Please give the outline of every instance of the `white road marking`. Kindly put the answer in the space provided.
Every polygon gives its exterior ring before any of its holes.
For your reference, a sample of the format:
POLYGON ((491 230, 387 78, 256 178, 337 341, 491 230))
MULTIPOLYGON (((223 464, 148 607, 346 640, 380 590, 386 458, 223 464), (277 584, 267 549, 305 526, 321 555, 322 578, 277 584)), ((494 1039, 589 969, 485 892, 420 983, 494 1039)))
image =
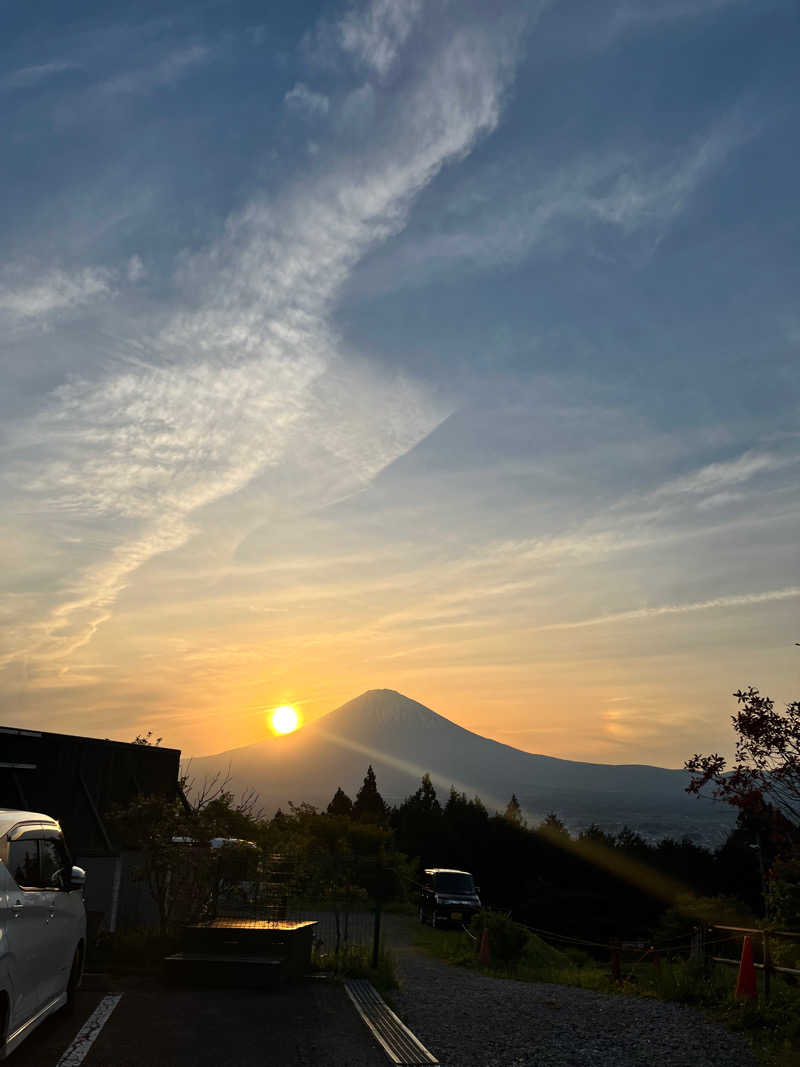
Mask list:
POLYGON ((78 1067, 85 1059, 91 1047, 121 999, 122 994, 105 996, 80 1030, 69 1047, 60 1058, 56 1067, 78 1067))

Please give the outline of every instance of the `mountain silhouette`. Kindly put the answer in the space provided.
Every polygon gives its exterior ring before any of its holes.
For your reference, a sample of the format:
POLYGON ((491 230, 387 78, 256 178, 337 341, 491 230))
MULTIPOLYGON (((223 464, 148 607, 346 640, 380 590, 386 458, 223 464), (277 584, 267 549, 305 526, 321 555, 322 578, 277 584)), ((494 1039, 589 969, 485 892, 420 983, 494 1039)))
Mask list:
POLYGON ((644 765, 613 765, 578 762, 525 752, 469 731, 395 690, 370 690, 293 733, 190 761, 189 774, 197 782, 230 769, 232 789, 237 792, 250 787, 259 793, 267 813, 302 801, 325 807, 339 786, 354 797, 369 764, 373 766, 381 793, 388 802, 396 804, 418 788, 421 775, 429 773, 443 804, 452 786, 470 796, 479 795, 491 812, 504 809, 512 793, 516 793, 530 821, 554 811, 571 827, 578 830, 594 822, 613 832, 626 824, 650 837, 684 836, 714 844, 728 830, 732 819, 726 806, 686 795, 686 772, 644 765))

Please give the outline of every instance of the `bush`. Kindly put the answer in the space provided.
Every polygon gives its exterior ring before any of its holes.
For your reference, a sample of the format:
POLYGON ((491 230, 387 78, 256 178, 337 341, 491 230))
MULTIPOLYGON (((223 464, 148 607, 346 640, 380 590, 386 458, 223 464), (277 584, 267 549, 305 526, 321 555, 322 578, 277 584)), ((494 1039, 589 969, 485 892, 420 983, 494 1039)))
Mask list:
POLYGON ((490 949, 492 960, 499 962, 508 967, 521 961, 530 937, 529 931, 523 926, 514 922, 503 913, 483 910, 474 917, 470 925, 470 931, 479 941, 484 930, 488 930, 490 949))
POLYGON ((148 928, 120 930, 114 933, 105 932, 100 934, 95 944, 89 947, 89 961, 93 969, 106 969, 113 973, 147 973, 159 971, 165 956, 175 952, 180 948, 179 941, 175 936, 162 934, 158 929, 148 928))
POLYGON ((371 967, 372 951, 371 947, 350 943, 340 948, 338 952, 323 952, 316 945, 312 957, 313 966, 320 970, 328 972, 338 978, 368 978, 379 990, 388 991, 398 987, 396 966, 393 954, 382 947, 379 953, 377 969, 371 967))
POLYGON ((687 893, 677 896, 672 906, 662 916, 659 924, 653 932, 653 943, 658 947, 675 948, 680 954, 685 955, 694 930, 698 925, 709 926, 717 924, 754 928, 759 924, 743 903, 732 898, 695 896, 687 893))
POLYGON ((502 965, 508 970, 523 964, 527 970, 549 970, 567 965, 567 959, 563 954, 549 945, 522 925, 513 921, 504 913, 485 910, 478 913, 471 922, 470 932, 479 942, 484 929, 488 930, 491 961, 502 965))

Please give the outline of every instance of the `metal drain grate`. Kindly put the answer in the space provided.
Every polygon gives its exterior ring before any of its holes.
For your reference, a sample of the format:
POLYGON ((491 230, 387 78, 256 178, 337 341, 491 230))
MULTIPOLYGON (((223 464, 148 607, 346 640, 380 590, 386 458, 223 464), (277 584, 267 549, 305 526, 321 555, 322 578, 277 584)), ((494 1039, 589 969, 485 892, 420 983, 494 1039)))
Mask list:
POLYGON ((345 983, 345 989, 359 1014, 383 1048, 393 1063, 400 1065, 438 1064, 439 1062, 421 1043, 386 1004, 368 980, 350 980, 345 983))

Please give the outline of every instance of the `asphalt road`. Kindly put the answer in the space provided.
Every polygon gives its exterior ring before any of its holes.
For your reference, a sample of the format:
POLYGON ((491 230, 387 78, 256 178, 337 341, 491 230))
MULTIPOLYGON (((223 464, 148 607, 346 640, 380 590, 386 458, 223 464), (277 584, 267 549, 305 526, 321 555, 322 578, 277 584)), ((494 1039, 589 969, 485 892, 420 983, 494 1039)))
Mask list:
POLYGON ((96 991, 80 991, 74 1015, 59 1013, 41 1025, 8 1061, 14 1067, 57 1067, 84 1024, 108 994, 122 994, 82 1062, 81 1067, 250 1067, 273 1065, 283 1067, 386 1067, 387 1060, 352 1006, 342 986, 324 979, 309 979, 278 991, 180 989, 164 986, 155 979, 110 979, 96 991))

